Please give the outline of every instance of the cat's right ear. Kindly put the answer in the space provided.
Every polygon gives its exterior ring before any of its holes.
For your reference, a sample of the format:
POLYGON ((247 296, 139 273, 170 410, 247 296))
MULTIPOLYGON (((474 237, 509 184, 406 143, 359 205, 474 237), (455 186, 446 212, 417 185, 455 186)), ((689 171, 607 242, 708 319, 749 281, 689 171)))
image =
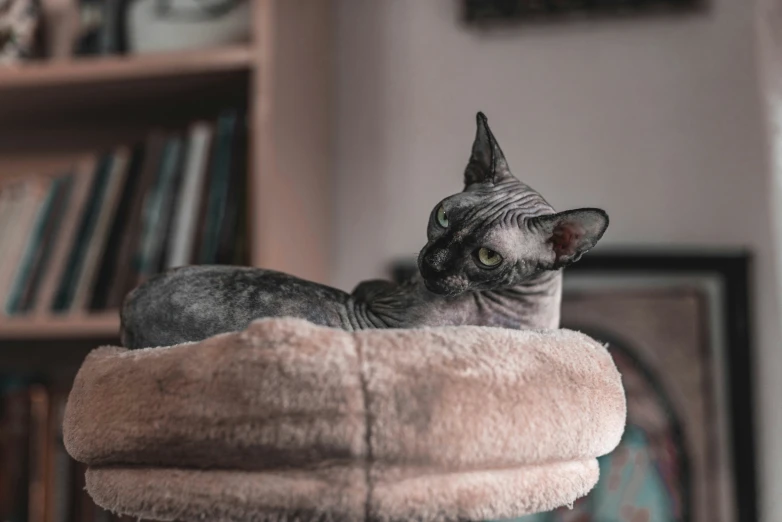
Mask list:
POLYGON ((487 119, 483 112, 478 112, 476 116, 477 131, 472 148, 472 153, 464 174, 465 187, 478 183, 496 182, 498 178, 508 173, 508 166, 503 153, 489 127, 487 119))
POLYGON ((532 218, 529 222, 530 229, 538 233, 541 237, 544 249, 541 261, 541 265, 550 269, 559 269, 577 261, 597 243, 605 232, 609 224, 608 214, 603 209, 589 208, 583 208, 532 218))

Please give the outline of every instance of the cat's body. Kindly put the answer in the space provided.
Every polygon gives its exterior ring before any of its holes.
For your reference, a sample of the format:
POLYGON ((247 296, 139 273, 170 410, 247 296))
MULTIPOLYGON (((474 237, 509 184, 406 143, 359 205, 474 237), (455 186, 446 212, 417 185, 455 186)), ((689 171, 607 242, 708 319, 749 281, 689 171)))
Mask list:
POLYGON ((206 338, 223 332, 243 330, 253 319, 264 317, 300 317, 316 324, 344 329, 349 331, 374 328, 402 328, 472 324, 513 328, 549 329, 558 327, 561 289, 561 272, 549 272, 515 287, 494 291, 464 293, 453 297, 438 295, 427 290, 419 276, 401 285, 386 281, 362 281, 351 294, 279 272, 254 268, 222 266, 194 266, 180 268, 154 277, 129 295, 122 313, 123 345, 134 348, 169 345, 206 338))
POLYGON ((169 345, 200 340, 218 333, 241 330, 256 318, 294 316, 319 324, 347 330, 457 325, 478 325, 514 328, 549 329, 558 327, 561 295, 561 267, 577 260, 600 239, 609 222, 604 212, 593 208, 558 213, 536 192, 511 175, 503 155, 482 114, 478 115, 478 131, 465 175, 466 189, 442 201, 431 214, 427 232, 429 241, 418 257, 420 276, 400 285, 386 281, 361 282, 351 294, 278 272, 253 268, 218 266, 195 266, 176 269, 153 278, 128 295, 122 311, 122 344, 131 348, 169 345))

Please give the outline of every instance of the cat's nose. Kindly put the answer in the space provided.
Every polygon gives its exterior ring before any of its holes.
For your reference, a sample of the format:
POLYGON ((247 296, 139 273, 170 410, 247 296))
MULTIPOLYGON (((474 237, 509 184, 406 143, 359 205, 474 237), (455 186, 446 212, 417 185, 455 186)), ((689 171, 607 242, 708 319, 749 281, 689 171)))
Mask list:
POLYGON ((448 255, 446 251, 441 249, 432 252, 425 256, 424 260, 427 265, 431 269, 436 272, 441 272, 445 270, 448 255))

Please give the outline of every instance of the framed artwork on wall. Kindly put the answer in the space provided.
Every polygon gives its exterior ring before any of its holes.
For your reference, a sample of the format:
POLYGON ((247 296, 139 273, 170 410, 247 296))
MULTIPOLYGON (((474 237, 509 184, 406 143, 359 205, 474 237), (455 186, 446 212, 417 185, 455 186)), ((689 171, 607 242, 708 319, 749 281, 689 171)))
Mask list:
POLYGON ((620 446, 611 454, 600 459, 601 478, 596 489, 572 508, 525 518, 531 522, 629 520, 633 521, 740 522, 757 520, 756 505, 751 376, 751 348, 749 326, 749 290, 750 256, 745 253, 709 255, 686 255, 675 253, 617 253, 589 255, 565 271, 562 311, 562 327, 582 331, 606 344, 623 377, 628 403, 628 425, 620 446))
POLYGON ((463 10, 464 18, 468 23, 519 22, 546 19, 559 19, 571 17, 625 15, 652 13, 666 13, 691 12, 703 9, 706 5, 706 0, 463 0, 463 10))

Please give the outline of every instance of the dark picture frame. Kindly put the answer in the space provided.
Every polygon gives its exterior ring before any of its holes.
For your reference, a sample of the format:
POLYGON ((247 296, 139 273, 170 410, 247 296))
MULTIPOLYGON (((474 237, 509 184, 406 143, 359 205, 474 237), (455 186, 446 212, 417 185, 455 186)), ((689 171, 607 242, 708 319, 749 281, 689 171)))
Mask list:
POLYGON ((571 18, 625 16, 652 14, 669 14, 690 13, 702 11, 707 7, 707 0, 463 0, 462 8, 463 18, 466 23, 482 25, 489 23, 510 23, 547 20, 561 20, 571 18))
POLYGON ((736 509, 735 520, 743 522, 753 522, 758 520, 757 501, 757 486, 754 419, 754 395, 752 373, 753 353, 750 317, 752 257, 747 251, 726 252, 710 254, 667 252, 626 252, 616 251, 589 254, 565 271, 565 289, 569 280, 578 277, 627 276, 641 277, 670 276, 689 277, 708 276, 719 280, 724 290, 724 298, 718 304, 720 321, 716 326, 723 329, 725 372, 728 390, 729 424, 736 509))

